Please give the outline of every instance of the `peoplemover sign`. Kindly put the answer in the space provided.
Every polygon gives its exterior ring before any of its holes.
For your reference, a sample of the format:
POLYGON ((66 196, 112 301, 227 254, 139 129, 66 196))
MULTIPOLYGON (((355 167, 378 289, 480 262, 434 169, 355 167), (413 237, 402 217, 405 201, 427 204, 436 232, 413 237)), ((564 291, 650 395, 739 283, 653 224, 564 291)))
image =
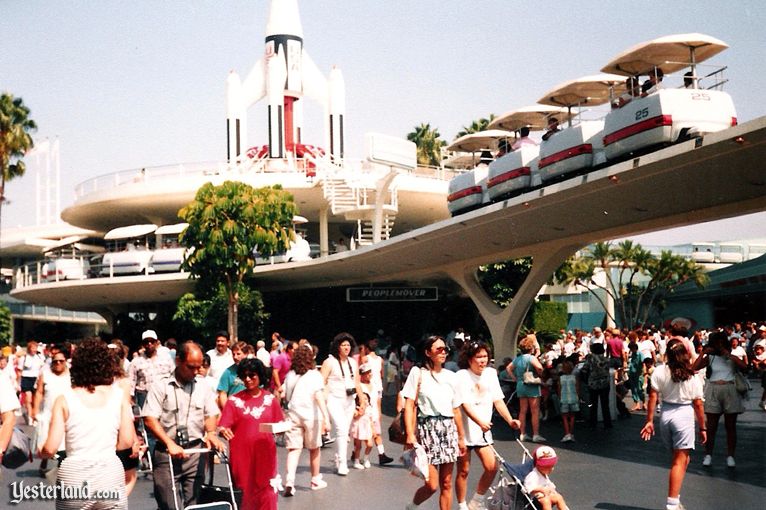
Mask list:
POLYGON ((418 288, 410 287, 359 287, 355 288, 347 288, 347 302, 384 302, 407 301, 438 301, 438 291, 437 287, 422 287, 418 288))

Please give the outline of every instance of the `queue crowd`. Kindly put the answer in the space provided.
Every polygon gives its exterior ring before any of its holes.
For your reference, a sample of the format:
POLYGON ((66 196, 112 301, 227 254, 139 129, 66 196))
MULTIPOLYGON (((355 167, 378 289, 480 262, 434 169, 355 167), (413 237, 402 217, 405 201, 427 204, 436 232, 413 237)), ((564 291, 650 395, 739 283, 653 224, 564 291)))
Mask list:
MULTIPOLYGON (((610 430, 614 413, 647 412, 642 437, 648 441, 654 434, 654 415, 661 410, 660 432, 672 453, 667 509, 680 508, 680 490, 695 440, 695 419, 705 448, 704 466, 711 466, 717 424, 724 415, 727 467, 735 468, 736 419, 744 410, 738 375, 752 369, 761 375, 761 406, 766 411, 766 324, 748 323, 689 335, 681 325, 628 331, 612 328, 565 332, 541 345, 534 333, 519 339, 519 355, 491 367, 491 346, 458 330, 444 337, 430 336, 415 345, 392 345, 379 357, 377 337, 358 345, 348 332, 333 338, 327 358, 317 367, 318 348, 305 340, 291 342, 274 333, 268 351, 265 344, 230 343, 225 331, 216 335, 214 348, 206 352, 193 341, 161 344, 153 330, 143 332, 140 350, 131 358, 123 342, 88 339, 77 345, 47 345, 43 355, 35 342, 28 342, 26 353, 0 355, 0 458, 7 447, 17 413, 35 427, 37 448, 47 471, 47 459, 56 459, 58 482, 75 485, 87 479, 95 489, 120 487, 120 499, 101 502, 93 508, 125 508, 139 469, 152 468, 155 500, 161 510, 184 507, 197 502, 204 489, 206 454, 194 452, 196 448, 228 449, 234 483, 241 491, 241 508, 277 508, 277 495, 295 496, 296 474, 303 448, 309 450, 310 490, 328 487, 320 471, 322 446, 334 445, 335 474, 346 477, 352 469, 370 469, 373 450, 381 467, 391 463, 382 439, 382 395, 399 393, 406 433, 405 448, 423 448, 429 472, 407 508, 415 509, 439 490, 439 508, 451 508, 453 486, 460 509, 486 509, 486 497, 498 470, 491 433, 493 411, 521 434, 521 441, 548 442, 539 432, 540 420, 561 416, 564 442, 575 441, 575 418, 589 408, 587 424, 594 429, 599 420, 610 430), (275 435, 282 431, 288 452, 284 479, 278 472, 275 435), (473 450, 483 471, 469 501, 467 484, 473 450), (630 410, 622 403, 629 392, 634 405, 630 410)), ((546 445, 535 450, 535 468, 524 484, 541 508, 567 508, 549 477, 556 459, 554 450, 546 445)), ((56 508, 80 508, 83 501, 59 500, 56 508)))

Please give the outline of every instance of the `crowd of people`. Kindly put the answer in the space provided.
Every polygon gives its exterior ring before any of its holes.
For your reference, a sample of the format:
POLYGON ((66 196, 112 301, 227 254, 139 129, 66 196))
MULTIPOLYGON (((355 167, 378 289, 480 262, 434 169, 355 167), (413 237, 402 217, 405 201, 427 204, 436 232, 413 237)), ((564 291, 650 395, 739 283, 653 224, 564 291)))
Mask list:
MULTIPOLYGON (((563 443, 574 442, 576 417, 581 416, 589 427, 611 429, 614 416, 647 411, 641 436, 649 441, 655 433, 654 417, 660 413, 659 435, 672 453, 668 489, 667 509, 680 509, 680 493, 691 450, 695 444, 695 421, 705 450, 703 466, 713 465, 715 434, 722 414, 726 431, 726 466, 735 468, 737 416, 744 411, 741 374, 759 373, 763 390, 759 407, 766 409, 766 324, 748 323, 690 334, 678 323, 663 329, 561 331, 559 335, 524 335, 518 343, 519 355, 492 365, 492 346, 459 330, 378 350, 380 337, 357 344, 352 334, 340 333, 332 340, 327 357, 318 364, 319 348, 305 340, 289 341, 274 332, 268 350, 265 343, 230 342, 226 332, 216 334, 213 348, 206 352, 194 341, 161 343, 153 329, 143 332, 139 349, 133 355, 120 340, 87 339, 75 345, 28 343, 26 351, 0 354, 0 453, 6 449, 18 414, 35 428, 42 475, 54 473, 59 483, 76 485, 86 480, 95 488, 119 488, 121 497, 98 503, 94 508, 125 508, 139 468, 151 467, 156 503, 161 510, 188 506, 198 501, 208 465, 208 450, 228 451, 235 486, 241 490, 241 508, 276 509, 278 496, 294 497, 302 449, 309 450, 310 490, 321 490, 329 485, 320 471, 322 446, 334 448, 335 475, 371 469, 373 451, 381 467, 395 460, 384 452, 382 397, 397 395, 404 415, 405 448, 423 448, 429 472, 407 508, 415 509, 439 491, 439 507, 450 508, 454 492, 460 509, 482 510, 498 469, 491 432, 494 413, 520 434, 521 441, 548 443, 540 433, 540 422, 561 416, 563 443), (284 479, 279 473, 275 434, 283 432, 287 456, 284 479), (482 473, 470 497, 467 483, 474 452, 482 473), (630 394, 632 410, 623 404, 630 394)), ((542 508, 567 508, 548 476, 557 458, 552 448, 543 445, 534 451, 535 465, 524 485, 542 508)), ((79 508, 83 501, 60 500, 56 508, 79 508)))

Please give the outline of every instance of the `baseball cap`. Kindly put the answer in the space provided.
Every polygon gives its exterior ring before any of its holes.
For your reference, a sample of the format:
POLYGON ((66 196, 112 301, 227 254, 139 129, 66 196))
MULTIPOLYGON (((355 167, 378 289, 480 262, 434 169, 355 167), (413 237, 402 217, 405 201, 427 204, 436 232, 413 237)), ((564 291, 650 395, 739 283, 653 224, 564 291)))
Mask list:
POLYGON ((533 456, 536 466, 549 467, 554 466, 557 462, 557 455, 555 451, 552 447, 548 446, 541 446, 535 450, 533 456))
POLYGON ((367 363, 363 363, 365 364, 360 365, 359 369, 359 373, 366 373, 371 372, 371 368, 367 363))
POLYGON ((155 340, 159 338, 154 330, 147 330, 142 333, 142 340, 153 339, 155 340))

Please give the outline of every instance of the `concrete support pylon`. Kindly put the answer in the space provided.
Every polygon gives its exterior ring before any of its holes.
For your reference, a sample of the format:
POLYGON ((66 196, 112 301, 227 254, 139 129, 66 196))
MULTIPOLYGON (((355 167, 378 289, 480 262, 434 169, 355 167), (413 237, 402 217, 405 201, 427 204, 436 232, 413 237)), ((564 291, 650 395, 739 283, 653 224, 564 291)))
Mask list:
POLYGON ((528 255, 533 257, 532 269, 509 305, 504 308, 497 305, 480 285, 476 271, 476 267, 459 264, 447 268, 446 272, 470 297, 487 325, 494 344, 494 358, 498 360, 508 357, 514 357, 516 353, 517 339, 524 317, 540 289, 549 279, 553 273, 566 259, 582 247, 580 245, 558 244, 545 246, 528 255))

